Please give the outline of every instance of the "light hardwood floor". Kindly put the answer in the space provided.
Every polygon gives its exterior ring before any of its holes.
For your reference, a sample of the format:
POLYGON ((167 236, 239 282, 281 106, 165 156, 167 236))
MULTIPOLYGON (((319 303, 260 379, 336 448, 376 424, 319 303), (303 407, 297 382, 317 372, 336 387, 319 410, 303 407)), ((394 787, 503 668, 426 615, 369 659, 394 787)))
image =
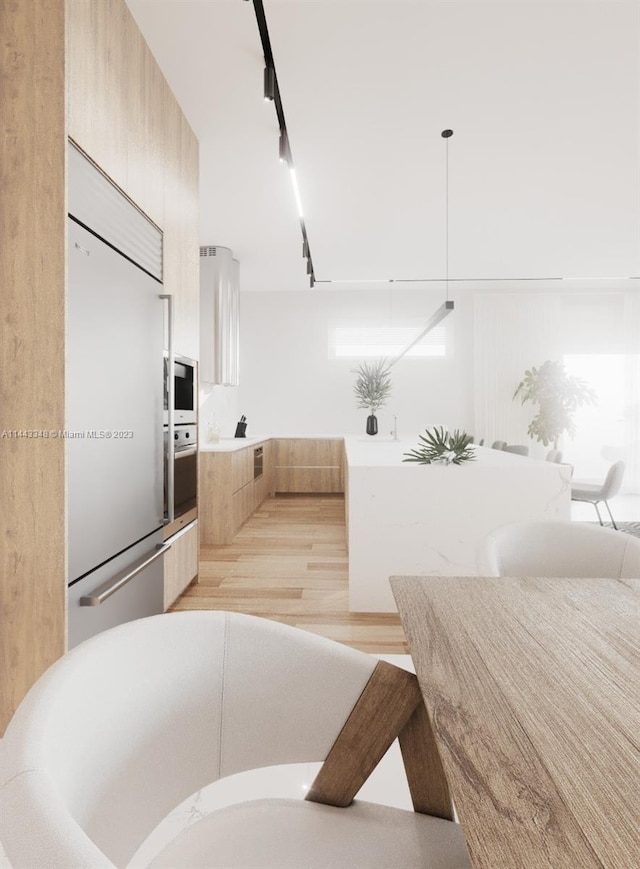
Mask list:
POLYGON ((201 546, 198 584, 190 586, 172 607, 172 611, 191 609, 221 609, 257 615, 299 627, 368 652, 384 654, 406 654, 408 651, 398 615, 382 613, 350 613, 348 609, 348 564, 344 515, 344 497, 340 495, 280 495, 266 500, 240 530, 231 545, 201 546))

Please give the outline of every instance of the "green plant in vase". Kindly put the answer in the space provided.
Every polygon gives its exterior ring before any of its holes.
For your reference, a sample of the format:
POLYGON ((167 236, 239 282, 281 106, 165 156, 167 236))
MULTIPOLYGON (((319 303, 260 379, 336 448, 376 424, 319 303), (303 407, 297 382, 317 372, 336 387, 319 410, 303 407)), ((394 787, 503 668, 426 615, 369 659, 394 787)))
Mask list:
POLYGON ((358 402, 356 407, 368 409, 370 413, 367 419, 366 429, 367 435, 375 435, 378 431, 377 419, 375 415, 377 410, 385 404, 391 392, 391 384, 390 369, 387 365, 386 360, 382 359, 375 363, 369 364, 364 362, 355 370, 356 380, 354 387, 354 392, 358 402))
POLYGON ((423 464, 454 464, 459 465, 467 461, 475 461, 475 455, 473 450, 469 448, 472 440, 471 436, 462 431, 456 430, 451 434, 442 427, 435 427, 431 429, 426 429, 424 435, 419 435, 421 443, 415 448, 404 454, 403 462, 413 462, 423 464))
POLYGON ((513 396, 513 400, 520 396, 522 406, 527 402, 539 405, 539 410, 528 426, 527 433, 545 446, 552 444, 554 449, 558 449, 559 438, 565 431, 572 438, 576 430, 573 415, 578 408, 586 404, 595 404, 597 400, 595 391, 581 378, 568 374, 562 362, 546 360, 539 368, 533 367, 525 372, 524 378, 518 385, 513 396))

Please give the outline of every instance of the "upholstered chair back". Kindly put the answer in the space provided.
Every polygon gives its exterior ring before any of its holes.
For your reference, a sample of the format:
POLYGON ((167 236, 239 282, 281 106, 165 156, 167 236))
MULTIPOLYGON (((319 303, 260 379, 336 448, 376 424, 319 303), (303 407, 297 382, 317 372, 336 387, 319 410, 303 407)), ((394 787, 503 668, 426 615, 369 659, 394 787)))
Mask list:
POLYGON ((324 760, 377 663, 373 657, 278 623, 237 614, 214 612, 191 612, 157 616, 129 623, 92 638, 65 655, 35 685, 11 721, 2 747, 3 766, 0 775, 0 840, 3 826, 28 841, 31 821, 52 831, 60 848, 51 847, 39 865, 72 869, 125 866, 147 835, 182 800, 218 778, 258 766, 324 760), (28 797, 29 811, 20 810, 28 797))
POLYGON ((477 569, 480 576, 537 577, 626 578, 640 577, 640 540, 625 533, 605 528, 595 524, 557 521, 511 523, 500 527, 489 533, 479 547, 477 555, 477 569))

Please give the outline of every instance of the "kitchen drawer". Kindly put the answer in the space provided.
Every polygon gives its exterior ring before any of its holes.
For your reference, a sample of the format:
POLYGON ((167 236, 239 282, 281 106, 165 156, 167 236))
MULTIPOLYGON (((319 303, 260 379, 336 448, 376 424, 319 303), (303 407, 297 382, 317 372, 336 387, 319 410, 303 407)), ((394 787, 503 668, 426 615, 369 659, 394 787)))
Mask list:
POLYGON ((155 534, 150 535, 68 587, 68 645, 69 649, 100 632, 131 620, 157 614, 163 613, 163 561, 172 551, 168 548, 164 553, 98 605, 86 606, 80 604, 80 598, 94 596, 106 582, 115 582, 129 573, 143 561, 156 553, 163 544, 161 528, 155 534))
POLYGON ((231 509, 233 531, 234 535, 252 513, 254 508, 254 485, 253 480, 248 484, 233 494, 231 500, 231 509))
POLYGON ((316 467, 339 466, 342 462, 344 450, 344 443, 342 439, 286 438, 288 439, 278 439, 275 444, 275 465, 283 467, 295 467, 299 466, 316 467))
POLYGON ((276 492, 289 493, 339 493, 344 491, 344 441, 340 439, 291 438, 277 440, 275 444, 275 480, 273 488, 276 492))
POLYGON ((232 491, 237 492, 253 480, 254 447, 248 447, 231 453, 231 467, 232 491))
POLYGON ((165 557, 164 564, 164 606, 165 612, 198 574, 198 524, 197 520, 184 529, 180 531, 167 541, 172 543, 172 547, 165 557))
POLYGON ((276 467, 275 474, 275 491, 282 493, 339 493, 344 491, 341 466, 335 467, 276 467))

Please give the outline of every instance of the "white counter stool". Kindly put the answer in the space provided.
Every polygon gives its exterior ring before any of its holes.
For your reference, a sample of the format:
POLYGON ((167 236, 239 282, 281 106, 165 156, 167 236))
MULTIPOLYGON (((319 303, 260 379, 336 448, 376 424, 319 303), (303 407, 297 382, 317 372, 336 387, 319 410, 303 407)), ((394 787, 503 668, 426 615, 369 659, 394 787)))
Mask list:
POLYGON ((0 745, 0 838, 12 865, 21 869, 106 869, 125 866, 158 823, 179 803, 210 783, 243 770, 278 764, 325 761, 305 800, 257 799, 212 812, 177 836, 149 865, 174 869, 321 869, 353 867, 376 869, 471 869, 460 827, 454 822, 447 788, 416 677, 383 661, 307 632, 264 619, 232 613, 195 611, 161 615, 128 623, 97 635, 66 654, 39 679, 18 708, 0 745), (415 812, 352 801, 358 789, 399 734, 415 812))
POLYGON ((477 568, 479 576, 530 577, 630 578, 640 577, 640 539, 589 523, 557 521, 508 523, 490 532, 479 546, 477 554, 477 568))

